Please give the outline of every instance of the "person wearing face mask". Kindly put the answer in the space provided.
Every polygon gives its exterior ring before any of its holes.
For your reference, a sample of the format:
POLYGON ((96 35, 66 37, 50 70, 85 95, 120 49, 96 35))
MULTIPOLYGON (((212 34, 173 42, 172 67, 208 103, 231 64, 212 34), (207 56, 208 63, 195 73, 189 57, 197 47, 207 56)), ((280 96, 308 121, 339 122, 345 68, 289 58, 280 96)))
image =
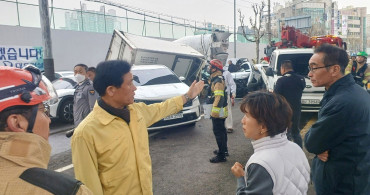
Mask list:
POLYGON ((74 75, 76 80, 78 84, 74 93, 73 116, 74 114, 74 126, 77 127, 82 120, 88 115, 93 108, 96 101, 99 96, 98 95, 93 87, 91 79, 90 81, 87 76, 88 66, 84 64, 77 64, 74 68, 74 75))

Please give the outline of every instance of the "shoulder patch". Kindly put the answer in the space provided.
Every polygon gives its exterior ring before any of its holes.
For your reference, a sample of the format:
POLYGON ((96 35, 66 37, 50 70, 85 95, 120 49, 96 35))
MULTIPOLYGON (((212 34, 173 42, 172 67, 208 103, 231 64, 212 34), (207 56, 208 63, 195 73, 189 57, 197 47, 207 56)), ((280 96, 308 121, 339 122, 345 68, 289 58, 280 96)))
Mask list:
POLYGON ((95 90, 89 90, 89 94, 92 95, 96 94, 95 93, 95 90))

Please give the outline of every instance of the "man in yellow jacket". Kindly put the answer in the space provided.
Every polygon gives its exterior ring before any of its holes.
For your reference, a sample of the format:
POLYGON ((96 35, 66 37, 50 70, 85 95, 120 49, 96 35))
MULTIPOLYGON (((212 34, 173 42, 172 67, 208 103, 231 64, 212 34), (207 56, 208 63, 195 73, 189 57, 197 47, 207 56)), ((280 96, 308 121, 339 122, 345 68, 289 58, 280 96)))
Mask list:
POLYGON ((50 119, 48 115, 48 111, 47 100, 56 98, 55 93, 49 89, 53 89, 50 81, 43 79, 40 70, 33 66, 29 66, 25 69, 21 69, 4 66, 0 66, 0 152, 0 194, 34 194, 38 195, 49 194, 93 194, 90 190, 80 182, 69 176, 47 169, 51 151, 51 147, 48 141, 50 119))
POLYGON ((149 152, 149 145, 147 127, 167 116, 178 112, 182 109, 184 104, 197 96, 200 92, 204 85, 203 81, 193 83, 187 93, 183 95, 169 99, 161 103, 148 105, 141 103, 134 103, 134 97, 136 88, 133 82, 133 76, 131 72, 131 65, 124 61, 116 60, 99 63, 97 67, 93 86, 100 96, 92 111, 80 124, 76 129, 71 141, 72 149, 72 158, 74 166, 75 176, 90 188, 96 195, 105 194, 152 194, 152 169, 151 160, 149 152))

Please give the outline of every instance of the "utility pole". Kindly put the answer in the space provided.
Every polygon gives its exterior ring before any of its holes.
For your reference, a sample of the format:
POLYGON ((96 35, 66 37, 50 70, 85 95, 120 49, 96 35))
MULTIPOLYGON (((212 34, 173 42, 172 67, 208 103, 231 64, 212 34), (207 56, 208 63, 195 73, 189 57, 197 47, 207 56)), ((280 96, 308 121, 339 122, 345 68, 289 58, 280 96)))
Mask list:
POLYGON ((234 0, 234 58, 236 58, 236 42, 237 44, 236 36, 236 32, 237 34, 236 29, 236 0, 234 0))
POLYGON ((50 25, 48 4, 48 0, 39 0, 39 4, 40 20, 42 36, 43 50, 44 56, 43 54, 44 66, 45 76, 51 81, 55 79, 54 70, 54 62, 52 52, 52 46, 50 30, 50 25))
POLYGON ((269 29, 267 29, 268 33, 268 43, 271 44, 271 34, 272 36, 271 29, 271 4, 270 0, 268 0, 268 24, 267 28, 269 29))

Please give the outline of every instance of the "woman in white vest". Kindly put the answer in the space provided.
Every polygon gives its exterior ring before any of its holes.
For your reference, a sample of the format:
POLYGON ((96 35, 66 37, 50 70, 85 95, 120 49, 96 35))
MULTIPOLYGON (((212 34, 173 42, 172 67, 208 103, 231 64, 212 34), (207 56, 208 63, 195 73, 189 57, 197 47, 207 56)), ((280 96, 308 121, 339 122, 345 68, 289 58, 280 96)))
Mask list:
POLYGON ((254 150, 254 154, 251 156, 246 165, 245 172, 243 166, 238 162, 230 169, 237 179, 238 185, 237 190, 237 194, 275 194, 294 195, 307 194, 309 179, 310 181, 310 169, 307 158, 301 148, 296 144, 288 140, 286 136, 286 130, 291 124, 292 111, 288 103, 282 96, 270 92, 259 91, 248 94, 243 100, 240 107, 241 111, 245 114, 242 120, 243 130, 245 137, 251 139, 254 150))

